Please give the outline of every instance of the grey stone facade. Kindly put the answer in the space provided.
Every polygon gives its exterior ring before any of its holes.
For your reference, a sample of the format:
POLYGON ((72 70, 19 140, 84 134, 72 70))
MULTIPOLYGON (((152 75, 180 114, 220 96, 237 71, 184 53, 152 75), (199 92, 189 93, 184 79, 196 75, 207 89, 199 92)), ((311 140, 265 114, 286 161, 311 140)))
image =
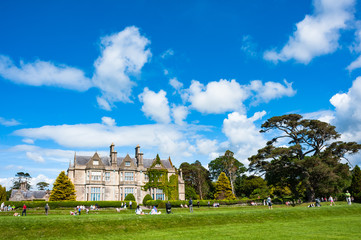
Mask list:
MULTIPOLYGON (((148 180, 146 174, 147 169, 152 166, 155 159, 143 159, 143 152, 141 154, 139 144, 135 149, 135 157, 131 158, 128 154, 124 157, 117 157, 117 153, 114 149, 114 143, 110 147, 110 156, 99 156, 98 152, 91 156, 74 156, 74 162, 69 167, 67 172, 68 176, 75 186, 77 201, 119 201, 123 200, 127 194, 132 193, 135 197, 137 202, 141 203, 146 194, 150 194, 153 199, 160 199, 167 200, 161 189, 151 189, 145 192, 141 188, 148 180)), ((154 168, 167 169, 168 173, 168 178, 172 175, 177 174, 176 170, 173 166, 170 158, 167 160, 161 160, 161 164, 154 165, 154 168)), ((179 200, 185 200, 185 189, 181 171, 179 171, 178 180, 179 200)))

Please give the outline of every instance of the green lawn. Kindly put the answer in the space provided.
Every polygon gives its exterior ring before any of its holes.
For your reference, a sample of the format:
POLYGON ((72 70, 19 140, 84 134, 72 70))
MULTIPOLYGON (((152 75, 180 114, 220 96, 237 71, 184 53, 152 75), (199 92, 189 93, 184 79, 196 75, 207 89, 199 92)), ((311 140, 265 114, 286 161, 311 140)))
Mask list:
POLYGON ((7 213, 0 213, 0 239, 96 239, 209 239, 361 239, 361 204, 348 205, 337 203, 339 205, 331 207, 325 204, 320 208, 308 208, 304 206, 290 207, 276 206, 270 211, 265 206, 249 207, 194 208, 194 213, 190 214, 186 209, 173 209, 174 214, 136 216, 133 211, 128 210, 118 213, 113 209, 95 211, 79 216, 69 216, 70 209, 64 210, 51 210, 49 216, 45 216, 42 209, 38 210, 34 209, 28 210, 28 217, 14 217, 7 213))

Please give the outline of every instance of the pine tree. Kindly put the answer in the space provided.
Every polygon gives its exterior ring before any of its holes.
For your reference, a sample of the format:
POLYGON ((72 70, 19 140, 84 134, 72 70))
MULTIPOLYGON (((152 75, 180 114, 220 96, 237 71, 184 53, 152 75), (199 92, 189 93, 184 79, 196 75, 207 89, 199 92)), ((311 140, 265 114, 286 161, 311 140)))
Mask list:
POLYGON ((353 197, 354 196, 359 201, 361 197, 361 171, 358 165, 356 165, 353 170, 352 173, 352 180, 350 188, 350 191, 353 197))
POLYGON ((69 178, 66 175, 64 171, 62 171, 54 182, 52 191, 50 197, 49 201, 63 201, 67 200, 74 201, 76 200, 75 189, 73 184, 69 178))
POLYGON ((228 178, 224 172, 221 172, 218 179, 216 183, 216 191, 215 196, 214 194, 215 199, 224 199, 231 200, 235 199, 235 197, 232 191, 231 183, 230 182, 228 178))

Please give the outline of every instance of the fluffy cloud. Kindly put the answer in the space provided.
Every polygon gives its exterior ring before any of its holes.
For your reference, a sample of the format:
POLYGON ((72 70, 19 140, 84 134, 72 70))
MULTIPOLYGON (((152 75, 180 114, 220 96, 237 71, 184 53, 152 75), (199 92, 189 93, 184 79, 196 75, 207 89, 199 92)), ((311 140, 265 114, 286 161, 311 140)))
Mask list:
POLYGON ((191 85, 187 92, 188 96, 188 100, 191 104, 190 107, 202 113, 223 113, 229 111, 243 111, 244 107, 243 105, 243 101, 248 98, 248 93, 239 83, 234 80, 229 81, 221 79, 219 82, 210 82, 205 86, 197 81, 193 80, 191 85))
POLYGON ((180 125, 184 125, 185 123, 184 121, 187 117, 189 112, 187 107, 185 106, 177 106, 173 105, 172 110, 172 114, 175 124, 180 125))
POLYGON ((253 154, 257 153, 257 150, 265 146, 266 141, 261 134, 256 126, 254 122, 262 118, 266 114, 265 110, 261 112, 257 112, 250 118, 237 112, 235 112, 228 114, 228 118, 224 119, 222 132, 227 136, 230 143, 231 149, 238 149, 236 156, 243 164, 248 165, 247 158, 253 154))
POLYGON ((24 63, 22 60, 19 67, 15 65, 11 59, 5 56, 0 55, 0 75, 4 78, 16 83, 20 84, 24 84, 34 86, 53 86, 68 89, 80 91, 85 91, 89 89, 92 85, 91 81, 85 76, 84 72, 76 68, 71 67, 64 65, 56 65, 52 63, 38 60, 32 63, 24 63))
POLYGON ((284 80, 284 85, 280 83, 270 81, 263 83, 262 81, 258 80, 251 81, 249 85, 240 85, 237 81, 233 80, 229 81, 222 79, 217 82, 210 82, 205 86, 197 81, 193 81, 189 89, 181 89, 180 91, 182 99, 191 103, 190 108, 194 109, 202 113, 223 113, 233 111, 244 112, 244 101, 252 97, 252 104, 257 104, 261 102, 265 102, 267 103, 271 100, 286 96, 290 97, 295 95, 297 91, 292 88, 292 84, 284 80))
POLYGON ((102 117, 102 123, 109 126, 113 126, 117 124, 116 123, 115 120, 109 117, 102 117))
POLYGON ((156 93, 152 91, 147 88, 145 88, 143 92, 139 95, 139 99, 143 104, 142 108, 141 109, 147 117, 149 117, 155 121, 157 122, 164 123, 169 123, 170 121, 170 111, 168 103, 168 99, 166 97, 166 92, 162 90, 161 90, 157 93, 156 93))
POLYGON ((176 79, 178 78, 173 78, 169 80, 169 84, 177 91, 180 91, 178 90, 182 89, 183 85, 184 84, 180 82, 176 79))
POLYGON ((296 30, 290 38, 285 46, 278 52, 273 50, 264 52, 264 59, 276 62, 281 61, 287 61, 291 59, 294 59, 299 62, 307 64, 315 57, 331 53, 335 51, 339 46, 338 42, 340 35, 340 30, 345 29, 348 21, 353 19, 353 8, 355 1, 353 0, 314 0, 314 15, 306 15, 302 21, 296 24, 296 30))
MULTIPOLYGON (((357 30, 355 34, 356 42, 355 40, 354 46, 351 47, 351 49, 353 52, 360 53, 361 51, 361 22, 359 22, 357 23, 358 27, 357 30)), ((346 69, 350 71, 350 72, 354 70, 355 69, 361 68, 361 54, 359 57, 348 65, 346 69)))
POLYGON ((8 120, 4 118, 0 117, 0 125, 6 126, 7 127, 20 125, 20 121, 19 123, 18 121, 14 119, 8 120))
POLYGON ((115 102, 119 101, 126 102, 130 102, 129 98, 131 94, 132 88, 135 84, 130 78, 130 75, 139 74, 142 67, 151 58, 151 52, 147 47, 150 42, 146 37, 140 35, 138 27, 127 27, 122 31, 112 35, 106 36, 101 39, 101 56, 94 62, 95 72, 92 79, 95 86, 101 90, 102 95, 98 101, 99 105, 107 110, 115 102), (106 101, 109 104, 105 104, 106 101))
POLYGON ((344 139, 346 139, 349 141, 361 141, 361 108, 359 104, 361 100, 361 77, 357 77, 354 81, 351 88, 349 89, 347 93, 339 93, 334 95, 330 100, 331 104, 335 107, 335 118, 333 122, 336 126, 338 130, 342 133, 344 139))
POLYGON ((204 155, 214 156, 214 153, 218 151, 218 143, 216 140, 204 139, 199 139, 196 141, 196 145, 199 152, 200 153, 204 155))
POLYGON ((256 99, 255 103, 262 102, 266 102, 267 104, 270 100, 283 97, 284 96, 293 97, 296 93, 296 92, 292 87, 292 83, 288 83, 285 79, 284 81, 285 85, 280 84, 282 83, 272 82, 270 81, 263 84, 262 81, 257 80, 250 82, 249 89, 252 91, 256 92, 255 99, 256 99))

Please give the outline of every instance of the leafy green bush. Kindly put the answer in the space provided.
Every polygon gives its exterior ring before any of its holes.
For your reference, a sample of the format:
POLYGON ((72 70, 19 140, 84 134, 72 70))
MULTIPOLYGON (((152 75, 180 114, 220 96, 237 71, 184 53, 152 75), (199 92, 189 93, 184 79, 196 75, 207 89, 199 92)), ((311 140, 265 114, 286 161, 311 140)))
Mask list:
POLYGON ((128 193, 124 199, 126 201, 135 201, 135 199, 134 195, 130 193, 129 195, 128 193))
POLYGON ((152 198, 150 194, 148 194, 144 197, 143 201, 143 205, 146 206, 146 203, 148 200, 152 200, 152 198))

